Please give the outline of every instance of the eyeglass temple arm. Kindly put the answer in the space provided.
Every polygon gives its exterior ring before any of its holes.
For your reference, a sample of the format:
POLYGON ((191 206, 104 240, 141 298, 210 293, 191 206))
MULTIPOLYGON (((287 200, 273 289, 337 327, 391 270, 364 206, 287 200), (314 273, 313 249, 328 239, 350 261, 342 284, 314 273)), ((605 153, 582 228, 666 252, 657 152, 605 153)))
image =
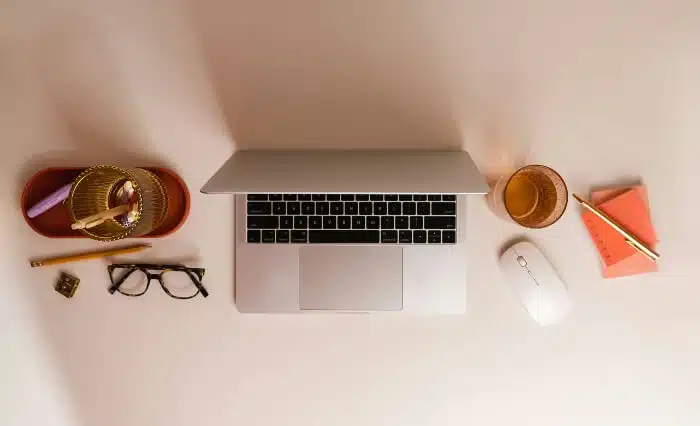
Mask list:
POLYGON ((209 293, 208 292, 201 282, 204 275, 204 270, 199 268, 192 268, 184 270, 189 274, 192 274, 196 285, 203 297, 208 297, 209 293))

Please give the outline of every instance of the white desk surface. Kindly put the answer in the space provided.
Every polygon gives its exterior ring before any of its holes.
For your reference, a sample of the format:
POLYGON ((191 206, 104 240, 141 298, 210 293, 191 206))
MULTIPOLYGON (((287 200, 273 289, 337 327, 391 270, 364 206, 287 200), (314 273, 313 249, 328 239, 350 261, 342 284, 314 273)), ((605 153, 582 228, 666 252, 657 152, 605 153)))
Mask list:
POLYGON ((573 1, 359 2, 329 5, 300 2, 133 1, 11 2, 0 15, 0 84, 1 194, 0 423, 4 425, 342 425, 697 425, 700 421, 700 263, 696 256, 700 133, 700 4, 695 1, 573 1), (659 273, 612 281, 601 279, 597 255, 574 206, 549 230, 528 231, 494 218, 478 198, 469 206, 469 314, 450 317, 303 316, 244 316, 233 307, 232 197, 199 195, 198 189, 235 148, 406 148, 465 147, 489 176, 519 161, 551 165, 563 175, 571 190, 585 194, 591 187, 642 180, 648 188, 662 256, 659 273), (101 162, 171 165, 192 189, 192 215, 176 235, 154 243, 146 259, 205 266, 210 298, 183 302, 170 299, 156 287, 136 300, 107 293, 106 262, 94 261, 64 267, 82 279, 76 296, 68 301, 51 290, 60 268, 29 269, 29 257, 99 247, 95 242, 44 239, 27 228, 18 209, 19 190, 27 176, 42 166, 101 162), (496 252, 509 239, 523 234, 542 247, 568 284, 576 306, 568 321, 554 328, 536 327, 507 288, 496 263, 496 252))

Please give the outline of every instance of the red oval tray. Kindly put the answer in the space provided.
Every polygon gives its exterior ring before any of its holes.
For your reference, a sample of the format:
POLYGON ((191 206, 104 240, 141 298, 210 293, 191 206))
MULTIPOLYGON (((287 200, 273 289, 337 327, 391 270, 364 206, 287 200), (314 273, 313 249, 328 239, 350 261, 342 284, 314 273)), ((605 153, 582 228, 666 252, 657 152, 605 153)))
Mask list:
MULTIPOLYGON (((72 230, 70 226, 72 222, 65 203, 60 203, 44 213, 32 219, 27 216, 27 211, 35 204, 62 186, 71 183, 85 168, 47 168, 36 173, 29 179, 22 193, 21 206, 24 218, 28 225, 38 234, 51 238, 89 238, 77 230, 72 230)), ((147 167, 145 168, 157 175, 165 185, 168 196, 168 208, 164 222, 156 229, 147 235, 132 238, 160 238, 172 234, 184 224, 188 217, 190 209, 190 195, 187 187, 183 180, 173 171, 167 168, 147 167)))

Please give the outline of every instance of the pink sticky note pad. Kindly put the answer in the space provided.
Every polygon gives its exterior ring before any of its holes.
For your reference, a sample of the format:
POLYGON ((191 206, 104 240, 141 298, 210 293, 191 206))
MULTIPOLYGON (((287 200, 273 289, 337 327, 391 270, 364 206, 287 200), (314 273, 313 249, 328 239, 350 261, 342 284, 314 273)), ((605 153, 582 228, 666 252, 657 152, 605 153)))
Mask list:
MULTIPOLYGON (((583 213, 582 218, 593 240, 597 247, 603 262, 603 277, 608 278, 658 271, 657 263, 650 260, 627 243, 624 237, 591 212, 587 211, 583 213)), ((643 242, 653 248, 658 240, 650 218, 648 198, 645 187, 641 186, 627 188, 619 188, 597 191, 591 194, 591 199, 594 205, 643 242)))

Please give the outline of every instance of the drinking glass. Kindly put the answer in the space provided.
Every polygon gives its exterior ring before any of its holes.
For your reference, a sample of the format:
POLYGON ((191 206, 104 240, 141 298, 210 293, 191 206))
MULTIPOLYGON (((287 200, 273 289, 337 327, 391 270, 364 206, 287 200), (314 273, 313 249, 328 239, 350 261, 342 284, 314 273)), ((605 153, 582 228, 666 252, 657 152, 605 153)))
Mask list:
POLYGON ((549 167, 541 165, 528 165, 517 170, 510 175, 501 177, 486 196, 489 208, 501 217, 528 228, 542 228, 552 225, 564 214, 568 201, 568 190, 564 181, 558 173, 549 167))

